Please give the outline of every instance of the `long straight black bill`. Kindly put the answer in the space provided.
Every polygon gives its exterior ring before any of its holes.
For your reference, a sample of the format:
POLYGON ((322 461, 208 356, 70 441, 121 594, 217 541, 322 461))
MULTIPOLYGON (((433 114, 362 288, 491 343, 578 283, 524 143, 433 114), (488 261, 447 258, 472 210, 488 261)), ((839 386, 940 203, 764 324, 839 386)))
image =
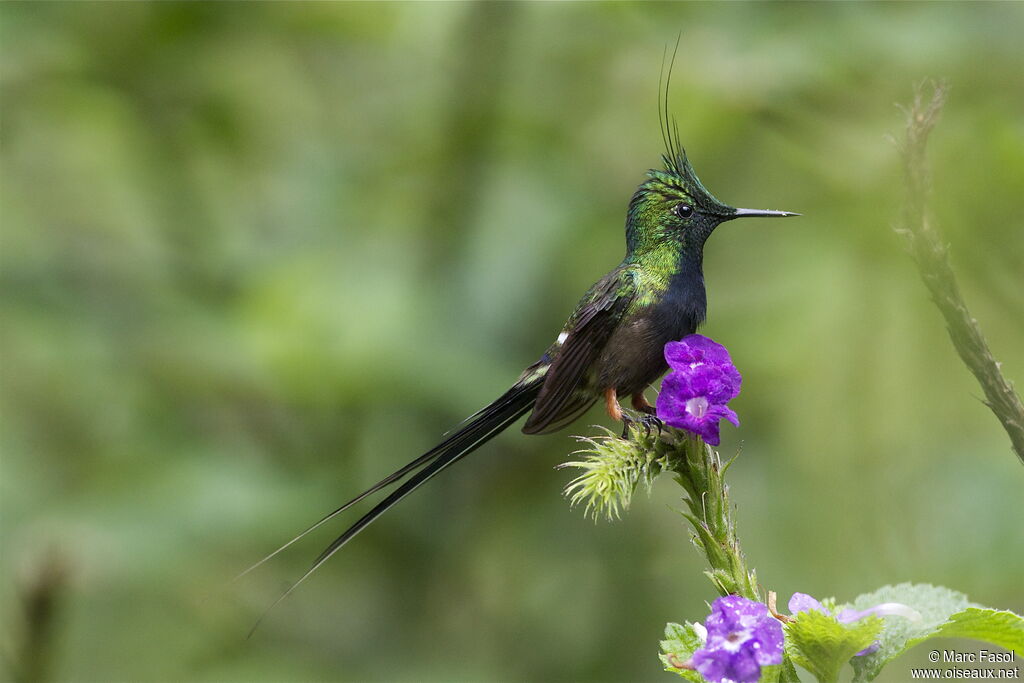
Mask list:
POLYGON ((740 208, 735 210, 735 213, 729 218, 760 217, 779 217, 800 216, 801 214, 792 212, 769 210, 760 210, 740 208))

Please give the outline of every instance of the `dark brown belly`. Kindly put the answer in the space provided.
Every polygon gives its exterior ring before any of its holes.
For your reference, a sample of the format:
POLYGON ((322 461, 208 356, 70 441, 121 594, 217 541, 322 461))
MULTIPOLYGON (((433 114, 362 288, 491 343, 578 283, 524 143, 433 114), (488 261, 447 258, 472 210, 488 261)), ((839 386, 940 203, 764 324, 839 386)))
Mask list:
POLYGON ((613 387, 621 397, 641 392, 662 375, 667 368, 663 353, 663 346, 672 338, 664 338, 664 333, 647 317, 630 321, 620 326, 611 337, 595 364, 593 376, 598 389, 602 392, 613 387))

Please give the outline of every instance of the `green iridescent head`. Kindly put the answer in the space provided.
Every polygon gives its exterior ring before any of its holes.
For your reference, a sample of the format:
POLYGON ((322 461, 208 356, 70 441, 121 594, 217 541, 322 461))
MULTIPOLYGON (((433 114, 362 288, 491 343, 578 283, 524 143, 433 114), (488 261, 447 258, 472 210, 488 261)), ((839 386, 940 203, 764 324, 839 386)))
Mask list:
POLYGON ((752 209, 737 209, 720 201, 701 183, 682 148, 670 143, 675 150, 662 157, 666 169, 647 171, 647 179, 637 189, 631 201, 626 221, 626 247, 631 254, 673 245, 684 253, 698 256, 716 227, 730 219, 760 216, 796 216, 801 215, 785 211, 763 211, 752 209))
POLYGON ((693 169, 683 149, 670 134, 667 140, 669 152, 662 156, 665 169, 648 171, 648 179, 640 185, 630 201, 626 225, 627 250, 631 254, 672 246, 687 254, 700 255, 705 242, 717 226, 726 221, 742 217, 800 215, 789 212, 738 209, 721 202, 703 186, 693 169))
POLYGON ((725 204, 713 196, 701 183, 690 163, 681 142, 677 124, 669 113, 669 99, 672 71, 681 40, 680 33, 665 75, 665 60, 668 56, 667 48, 663 57, 662 76, 659 80, 658 102, 659 122, 666 151, 662 156, 664 170, 648 170, 648 179, 640 185, 630 201, 626 223, 627 257, 653 251, 672 253, 700 260, 705 242, 717 226, 726 221, 742 217, 773 216, 777 217, 800 215, 791 212, 738 209, 725 204))

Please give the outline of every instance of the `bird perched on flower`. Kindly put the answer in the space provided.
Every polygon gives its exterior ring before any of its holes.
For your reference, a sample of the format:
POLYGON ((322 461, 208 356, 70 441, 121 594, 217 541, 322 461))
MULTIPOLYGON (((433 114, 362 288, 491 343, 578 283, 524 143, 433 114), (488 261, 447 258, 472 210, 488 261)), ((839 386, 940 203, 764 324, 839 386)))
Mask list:
POLYGON ((329 544, 293 588, 378 517, 416 489, 528 414, 522 432, 542 435, 565 427, 600 400, 611 418, 624 424, 624 436, 632 422, 661 426, 643 392, 673 363, 686 361, 692 354, 704 354, 708 368, 699 375, 709 388, 694 384, 680 406, 675 406, 679 424, 717 440, 717 419, 713 430, 709 423, 715 415, 736 421, 734 413, 724 406, 725 395, 739 387, 739 378, 712 372, 726 367, 719 361, 720 351, 696 340, 665 355, 665 344, 691 335, 705 319, 707 303, 702 265, 705 242, 720 224, 740 218, 797 216, 785 211, 737 209, 717 199, 702 185, 680 143, 677 129, 669 124, 667 109, 661 118, 664 143, 663 168, 650 170, 629 201, 625 220, 626 252, 622 262, 597 281, 583 296, 552 344, 522 373, 509 390, 469 418, 446 439, 329 514, 250 570, 325 522, 374 493, 393 485, 397 488, 329 544), (628 397, 635 414, 622 409, 619 399, 628 397))

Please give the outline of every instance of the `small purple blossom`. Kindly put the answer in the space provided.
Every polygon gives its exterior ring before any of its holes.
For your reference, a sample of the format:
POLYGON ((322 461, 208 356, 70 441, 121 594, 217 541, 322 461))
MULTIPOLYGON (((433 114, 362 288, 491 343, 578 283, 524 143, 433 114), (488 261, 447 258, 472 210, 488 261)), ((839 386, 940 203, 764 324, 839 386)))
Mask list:
POLYGON ((726 348, 709 338, 698 334, 692 334, 685 337, 681 341, 667 343, 664 350, 666 360, 673 369, 681 369, 685 366, 704 364, 718 365, 731 364, 731 358, 726 348))
POLYGON ((795 615, 802 612, 818 611, 824 613, 828 613, 818 600, 807 594, 797 592, 792 595, 788 603, 788 607, 791 614, 795 615))
MULTIPOLYGON (((839 623, 848 624, 868 616, 900 616, 913 621, 919 621, 923 618, 917 611, 906 605, 899 603, 883 603, 864 610, 858 611, 851 608, 846 608, 840 611, 834 616, 839 623)), ((826 614, 830 614, 819 601, 809 595, 801 593, 795 593, 791 596, 788 606, 791 614, 795 615, 801 612, 818 611, 826 614)), ((871 654, 879 649, 880 645, 877 641, 854 656, 861 656, 871 654)))
POLYGON ((725 347, 702 335, 692 334, 677 342, 669 342, 664 349, 664 356, 672 370, 664 379, 656 402, 657 414, 666 424, 693 432, 712 445, 720 444, 719 423, 724 418, 738 426, 738 415, 725 404, 740 393, 741 377, 725 347))
POLYGON ((692 660, 694 667, 704 678, 713 683, 753 683, 759 680, 762 666, 780 664, 782 660, 783 644, 783 630, 781 625, 769 612, 766 606, 739 596, 730 595, 716 599, 712 605, 712 610, 705 622, 707 634, 705 646, 694 653, 692 660))
POLYGON ((869 655, 874 653, 881 647, 881 643, 876 640, 872 644, 860 651, 854 654, 856 657, 869 655))

